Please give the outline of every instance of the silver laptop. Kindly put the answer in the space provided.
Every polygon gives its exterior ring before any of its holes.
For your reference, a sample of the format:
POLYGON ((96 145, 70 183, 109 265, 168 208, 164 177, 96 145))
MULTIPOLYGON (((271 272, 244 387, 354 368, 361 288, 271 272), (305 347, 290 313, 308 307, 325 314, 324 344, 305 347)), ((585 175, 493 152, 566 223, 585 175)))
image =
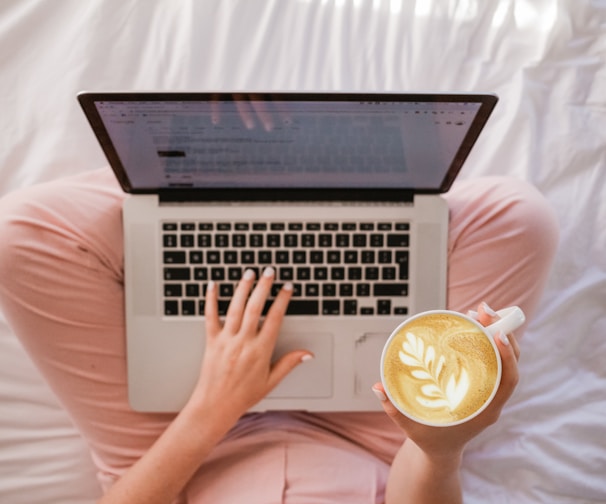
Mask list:
POLYGON ((275 352, 276 357, 292 349, 307 348, 316 358, 298 367, 253 410, 367 411, 381 409, 370 389, 379 378, 379 357, 387 336, 408 314, 446 306, 448 208, 440 194, 449 189, 497 101, 494 95, 464 94, 273 93, 81 93, 77 96, 120 184, 129 195, 124 204, 126 325, 129 401, 136 411, 178 411, 186 402, 197 379, 204 346, 204 292, 209 279, 217 282, 223 314, 243 270, 253 268, 260 273, 269 264, 277 270, 275 289, 288 280, 294 283, 294 292, 275 352))

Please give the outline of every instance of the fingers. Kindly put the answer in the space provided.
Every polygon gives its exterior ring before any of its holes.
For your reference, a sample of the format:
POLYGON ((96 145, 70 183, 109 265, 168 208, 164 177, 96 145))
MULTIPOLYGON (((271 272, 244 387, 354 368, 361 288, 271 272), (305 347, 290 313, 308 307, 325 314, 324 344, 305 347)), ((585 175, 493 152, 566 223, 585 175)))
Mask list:
POLYGON ((226 330, 235 334, 241 327, 243 316, 253 284, 255 280, 255 274, 253 270, 247 269, 242 276, 242 277, 229 304, 225 319, 225 328, 226 330))
POLYGON ((495 400, 503 405, 512 394, 519 380, 519 372, 517 362, 519 358, 519 346, 516 352, 517 343, 513 335, 505 335, 502 333, 498 333, 495 339, 501 357, 502 365, 502 372, 501 383, 495 400))

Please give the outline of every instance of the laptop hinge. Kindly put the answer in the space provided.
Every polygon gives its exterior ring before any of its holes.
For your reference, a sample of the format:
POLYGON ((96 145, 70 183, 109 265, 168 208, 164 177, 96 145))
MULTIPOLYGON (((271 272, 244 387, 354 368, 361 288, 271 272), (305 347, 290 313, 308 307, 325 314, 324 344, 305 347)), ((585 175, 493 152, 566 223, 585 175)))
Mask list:
POLYGON ((412 203, 414 199, 414 191, 399 189, 307 189, 262 189, 258 188, 214 189, 166 189, 158 191, 159 201, 163 203, 210 202, 225 202, 229 201, 250 202, 275 202, 279 201, 306 202, 375 202, 412 203))

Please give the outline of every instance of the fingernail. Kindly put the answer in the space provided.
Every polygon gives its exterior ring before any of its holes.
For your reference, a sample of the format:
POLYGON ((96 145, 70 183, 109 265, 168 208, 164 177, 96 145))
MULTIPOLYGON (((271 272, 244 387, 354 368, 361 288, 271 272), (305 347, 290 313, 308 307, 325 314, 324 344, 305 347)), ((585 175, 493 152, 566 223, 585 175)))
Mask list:
POLYGON ((293 286, 292 282, 288 282, 284 284, 282 288, 287 291, 292 291, 294 287, 293 286))
POLYGON ((301 357, 301 362, 305 362, 313 359, 315 357, 311 354, 306 354, 301 357))
POLYGON ((493 317, 497 315, 497 313, 485 302, 483 302, 482 305, 484 312, 488 315, 493 317))
POLYGON ((243 275, 243 279, 246 280, 251 280, 255 278, 255 272, 251 269, 246 269, 243 275))
POLYGON ((263 276, 268 277, 273 277, 275 273, 275 271, 273 267, 270 266, 266 268, 265 269, 263 272, 263 276))
POLYGON ((210 280, 207 285, 207 292, 211 291, 215 289, 215 282, 212 280, 210 280))
POLYGON ((499 331, 497 336, 503 344, 509 346, 510 344, 509 338, 508 338, 507 334, 506 334, 501 331, 499 331))
POLYGON ((372 390, 376 397, 382 402, 388 401, 387 400, 387 398, 385 394, 380 390, 374 387, 372 387, 372 390))
POLYGON ((467 313, 467 316, 477 321, 479 316, 478 312, 473 310, 469 310, 467 313))

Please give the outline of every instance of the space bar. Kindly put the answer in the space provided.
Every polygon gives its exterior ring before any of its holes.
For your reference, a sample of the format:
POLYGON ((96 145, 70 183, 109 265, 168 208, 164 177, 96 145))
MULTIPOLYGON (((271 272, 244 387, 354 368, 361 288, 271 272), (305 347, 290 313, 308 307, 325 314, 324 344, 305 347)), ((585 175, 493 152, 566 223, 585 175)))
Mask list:
POLYGON ((286 314, 289 315, 315 315, 319 314, 319 301, 315 300, 291 300, 288 306, 286 314))

